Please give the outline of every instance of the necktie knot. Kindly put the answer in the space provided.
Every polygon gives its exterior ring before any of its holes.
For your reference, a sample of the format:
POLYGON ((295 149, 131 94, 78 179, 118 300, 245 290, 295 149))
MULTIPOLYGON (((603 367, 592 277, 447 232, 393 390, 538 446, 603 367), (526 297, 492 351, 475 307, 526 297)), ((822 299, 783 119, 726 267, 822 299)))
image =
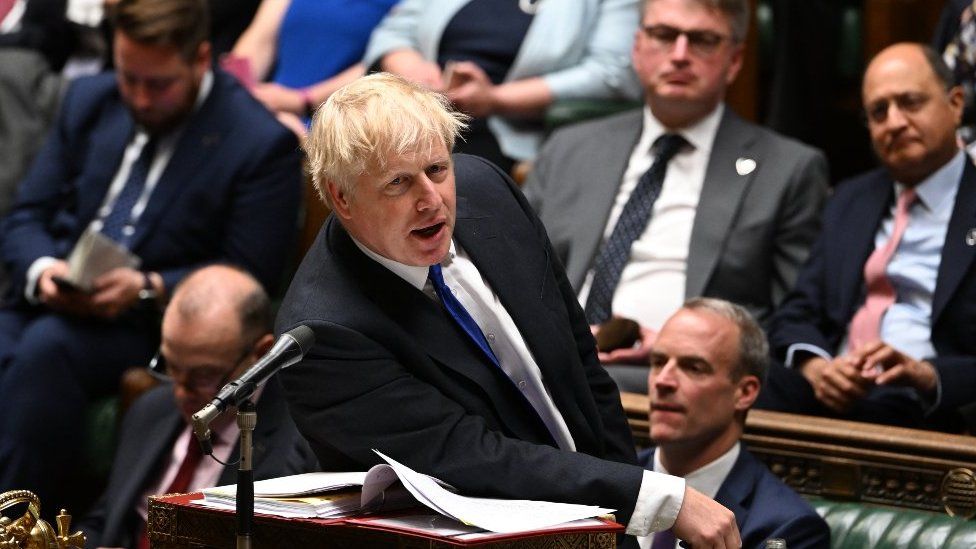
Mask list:
POLYGON ((655 140, 653 147, 654 152, 654 160, 655 164, 660 163, 668 163, 684 146, 688 144, 687 140, 679 134, 669 133, 664 133, 655 140))

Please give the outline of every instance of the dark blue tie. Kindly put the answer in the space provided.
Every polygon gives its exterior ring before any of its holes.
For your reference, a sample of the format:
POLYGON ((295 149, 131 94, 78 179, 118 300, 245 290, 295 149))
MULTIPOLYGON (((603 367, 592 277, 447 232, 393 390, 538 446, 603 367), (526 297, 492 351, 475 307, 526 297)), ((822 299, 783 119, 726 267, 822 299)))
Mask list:
POLYGON ((150 167, 155 154, 156 143, 154 138, 150 138, 145 144, 138 158, 131 167, 129 175, 112 208, 108 215, 104 217, 101 231, 105 236, 125 245, 131 236, 132 230, 125 234, 125 227, 131 223, 132 210, 145 188, 150 167))
POLYGON ((429 267, 429 278, 437 295, 440 299, 444 307, 450 315, 469 337, 496 366, 500 366, 499 362, 489 345, 481 329, 445 283, 440 264, 434 264, 429 267))
POLYGON ((590 324, 600 324, 610 318, 612 301, 614 293, 622 272, 629 259, 633 242, 643 233, 649 222, 654 203, 660 194, 666 174, 668 161, 688 142, 678 134, 665 134, 656 139, 654 145, 655 154, 651 167, 642 175, 624 207, 610 236, 603 246, 594 266, 594 276, 585 307, 586 318, 590 324))

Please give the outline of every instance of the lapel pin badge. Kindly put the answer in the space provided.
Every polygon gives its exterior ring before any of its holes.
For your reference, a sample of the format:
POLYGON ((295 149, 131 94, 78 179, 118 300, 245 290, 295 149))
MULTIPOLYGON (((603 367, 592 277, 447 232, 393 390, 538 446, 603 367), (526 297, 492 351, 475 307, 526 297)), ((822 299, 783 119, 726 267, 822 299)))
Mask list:
POLYGON ((736 171, 740 176, 744 176, 749 174, 753 172, 757 166, 756 160, 749 158, 741 157, 736 160, 735 165, 736 171))
POLYGON ((967 231, 966 238, 966 244, 969 246, 976 246, 976 228, 971 228, 967 231))

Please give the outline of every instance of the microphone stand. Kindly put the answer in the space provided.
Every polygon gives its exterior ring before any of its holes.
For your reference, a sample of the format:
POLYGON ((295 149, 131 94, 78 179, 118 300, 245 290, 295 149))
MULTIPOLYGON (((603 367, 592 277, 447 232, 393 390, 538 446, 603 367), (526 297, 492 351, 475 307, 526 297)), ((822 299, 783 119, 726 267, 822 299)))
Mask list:
POLYGON ((257 421, 257 417, 254 404, 249 397, 237 407, 237 421, 240 431, 240 456, 236 491, 237 541, 236 549, 251 549, 254 513, 254 486, 252 457, 253 445, 252 435, 257 421))

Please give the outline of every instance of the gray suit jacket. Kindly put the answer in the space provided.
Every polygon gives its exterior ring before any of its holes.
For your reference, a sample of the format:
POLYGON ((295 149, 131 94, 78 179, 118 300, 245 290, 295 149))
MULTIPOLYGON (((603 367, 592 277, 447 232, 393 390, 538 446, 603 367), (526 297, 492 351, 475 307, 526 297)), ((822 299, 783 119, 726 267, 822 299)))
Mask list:
MULTIPOLYGON (((819 214, 827 192, 828 173, 826 160, 819 151, 747 122, 726 108, 717 132, 693 226, 688 258, 685 297, 706 296, 727 299, 747 307, 759 320, 765 320, 794 283, 797 274, 820 227, 819 214), (735 162, 741 158, 753 159, 758 167, 746 175, 738 175, 735 162)), ((543 149, 523 190, 545 225, 557 255, 565 265, 570 282, 578 292, 599 251, 604 229, 630 156, 643 128, 641 109, 569 127, 556 132, 543 149)))

